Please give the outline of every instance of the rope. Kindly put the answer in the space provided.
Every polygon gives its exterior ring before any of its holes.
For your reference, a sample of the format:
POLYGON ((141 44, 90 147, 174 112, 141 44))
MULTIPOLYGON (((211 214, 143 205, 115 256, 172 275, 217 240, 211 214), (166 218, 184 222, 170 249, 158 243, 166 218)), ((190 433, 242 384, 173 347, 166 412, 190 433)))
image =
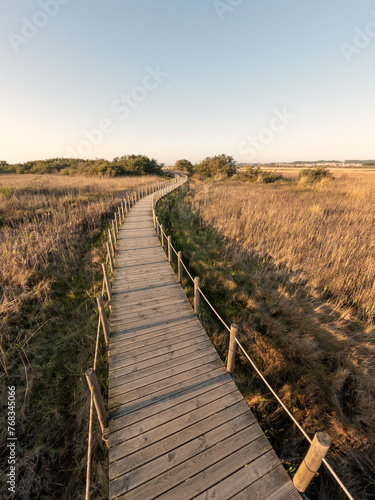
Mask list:
POLYGON ((354 500, 353 496, 350 493, 337 475, 332 468, 328 463, 326 459, 324 458, 322 461, 328 470, 332 475, 335 479, 344 492, 350 500, 354 500))
POLYGON ((172 244, 170 245, 172 250, 173 250, 177 257, 178 255, 178 253, 175 249, 172 244))
MULTIPOLYGON (((306 439, 310 444, 313 443, 311 439, 302 427, 288 409, 273 389, 257 367, 245 350, 237 338, 236 337, 236 342, 245 356, 251 364, 259 376, 282 407, 306 439)), ((328 463, 326 459, 321 460, 338 483, 347 496, 352 500, 354 499, 332 468, 328 463)))
POLYGON ((262 380, 276 399, 286 412, 311 445, 312 441, 308 435, 305 431, 297 421, 285 405, 273 389, 252 360, 245 350, 242 345, 236 337, 236 342, 242 351, 245 356, 251 364, 262 380))
POLYGON ((216 315, 218 318, 222 323, 227 330, 230 331, 230 327, 227 325, 214 308, 211 304, 207 298, 204 294, 200 287, 198 287, 198 289, 200 292, 200 293, 206 301, 209 306, 216 315))
POLYGON ((182 260, 181 259, 181 263, 186 272, 192 281, 194 282, 194 279, 189 272, 182 260))
MULTIPOLYGON (((88 443, 87 459, 86 478, 86 483, 85 500, 89 500, 90 496, 90 485, 91 467, 92 445, 92 435, 93 413, 93 394, 90 390, 90 403, 89 420, 88 443)), ((94 360, 93 369, 96 369, 98 353, 98 347, 100 335, 100 316, 98 322, 97 331, 94 360)), ((103 296, 105 285, 103 277, 102 290, 102 294, 103 296)), ((109 259, 109 255, 107 253, 106 260, 106 265, 109 259)))

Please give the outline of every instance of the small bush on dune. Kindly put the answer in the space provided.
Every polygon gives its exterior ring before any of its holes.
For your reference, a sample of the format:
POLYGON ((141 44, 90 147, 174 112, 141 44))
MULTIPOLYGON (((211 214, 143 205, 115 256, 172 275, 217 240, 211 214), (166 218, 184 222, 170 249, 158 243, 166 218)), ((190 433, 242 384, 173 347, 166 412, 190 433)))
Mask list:
POLYGON ((261 170, 259 167, 255 168, 254 166, 250 166, 247 170, 238 174, 234 179, 243 182, 251 182, 268 183, 272 183, 283 178, 281 174, 279 174, 274 171, 261 170))
POLYGON ((333 179, 333 176, 329 170, 325 168, 321 167, 311 168, 303 169, 297 176, 296 180, 298 184, 308 185, 312 185, 317 183, 325 179, 333 179))

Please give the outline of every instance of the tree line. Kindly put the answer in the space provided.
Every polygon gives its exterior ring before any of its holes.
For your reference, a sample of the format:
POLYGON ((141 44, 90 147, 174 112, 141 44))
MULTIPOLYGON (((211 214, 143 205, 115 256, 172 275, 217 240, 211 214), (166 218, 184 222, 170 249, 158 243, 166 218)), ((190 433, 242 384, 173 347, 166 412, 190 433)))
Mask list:
POLYGON ((0 173, 9 173, 24 174, 28 173, 35 174, 52 174, 69 175, 100 176, 113 177, 131 175, 163 175, 163 164, 159 164, 156 159, 151 159, 143 155, 124 155, 126 156, 116 157, 111 161, 103 159, 88 160, 68 158, 56 158, 44 160, 30 161, 23 163, 9 164, 4 161, 0 161, 0 173))

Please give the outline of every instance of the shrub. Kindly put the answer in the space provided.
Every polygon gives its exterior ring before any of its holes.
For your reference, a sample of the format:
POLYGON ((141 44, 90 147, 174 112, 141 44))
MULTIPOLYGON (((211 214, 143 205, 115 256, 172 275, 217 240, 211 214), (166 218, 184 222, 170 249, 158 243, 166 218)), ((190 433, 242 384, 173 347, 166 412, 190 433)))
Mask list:
POLYGON ((185 159, 181 159, 181 160, 176 161, 174 168, 175 171, 180 171, 192 173, 193 171, 193 165, 190 161, 185 159))
POLYGON ((254 166, 250 166, 246 171, 242 172, 236 176, 236 180, 239 180, 243 182, 251 182, 272 183, 278 180, 282 179, 282 175, 277 173, 274 171, 261 170, 259 167, 255 168, 254 166))
POLYGON ((208 157, 201 162, 194 165, 193 172, 202 178, 207 178, 219 175, 222 176, 229 177, 233 176, 236 172, 236 163, 233 158, 233 157, 223 154, 212 157, 208 157))
POLYGON ((309 168, 301 170, 298 175, 296 179, 297 183, 311 185, 321 181, 324 179, 332 179, 333 177, 329 170, 323 167, 317 167, 315 168, 309 168))

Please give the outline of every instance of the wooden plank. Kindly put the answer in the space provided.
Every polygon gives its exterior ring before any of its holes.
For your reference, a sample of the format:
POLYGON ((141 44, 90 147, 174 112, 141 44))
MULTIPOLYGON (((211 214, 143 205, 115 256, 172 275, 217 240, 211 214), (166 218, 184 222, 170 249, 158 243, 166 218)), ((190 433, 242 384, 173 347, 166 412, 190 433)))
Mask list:
MULTIPOLYGON (((277 467, 280 466, 280 462, 273 450, 271 450, 250 463, 244 466, 228 477, 195 497, 198 500, 225 500, 232 497, 260 479, 266 474, 272 471, 277 467)), ((252 495, 246 497, 253 499, 252 495)))
POLYGON ((191 427, 188 432, 181 432, 135 453, 127 458, 109 465, 111 477, 119 479, 110 485, 110 495, 116 496, 133 490, 132 498, 152 498, 152 485, 155 486, 155 497, 170 488, 170 477, 176 477, 176 485, 186 480, 189 476, 189 472, 184 471, 184 466, 188 464, 189 471, 194 470, 194 463, 196 469, 200 470, 199 464, 200 460, 211 462, 216 460, 215 455, 219 460, 222 455, 226 456, 242 445, 237 442, 227 450, 223 447, 230 443, 236 434, 244 438, 246 444, 246 439, 255 439, 261 435, 261 430, 257 424, 249 421, 247 410, 240 414, 236 414, 236 407, 233 406, 219 413, 217 421, 211 416, 201 423, 201 428, 197 426, 191 427))
MULTIPOLYGON (((150 302, 157 304, 163 304, 165 300, 170 300, 176 297, 175 291, 172 291, 171 293, 160 296, 160 295, 155 296, 155 293, 150 293, 148 298, 146 298, 146 294, 140 294, 138 298, 135 297, 132 301, 128 300, 124 304, 123 297, 123 293, 119 293, 115 295, 114 300, 118 303, 118 307, 131 307, 136 306, 141 308, 144 305, 150 302)), ((111 289, 114 289, 113 285, 111 289)), ((123 291, 121 288, 121 292, 123 291)))
MULTIPOLYGON (((234 451, 232 454, 217 462, 206 469, 202 470, 193 476, 193 480, 175 487, 168 491, 168 497, 177 498, 182 494, 185 500, 194 498, 205 488, 226 478, 240 467, 244 467, 248 462, 252 462, 253 456, 259 456, 270 450, 271 446, 268 440, 262 434, 259 438, 234 451)), ((256 466, 250 469, 253 473, 256 466)))
POLYGON ((170 406, 163 411, 159 411, 152 414, 148 417, 143 417, 141 420, 129 425, 129 420, 126 416, 115 420, 118 427, 116 431, 112 425, 111 430, 110 442, 111 446, 117 445, 134 437, 142 434, 160 425, 167 423, 192 411, 199 407, 217 400, 230 393, 236 391, 228 381, 210 390, 201 390, 199 394, 194 394, 192 397, 177 404, 177 400, 173 400, 173 406, 170 406))
POLYGON ((146 386, 155 388, 159 387, 159 383, 175 376, 184 374, 188 378, 190 370, 202 366, 202 363, 218 362, 217 357, 217 353, 213 352, 209 352, 197 358, 188 361, 184 363, 161 370, 155 373, 148 374, 134 378, 134 380, 129 381, 124 377, 122 384, 112 388, 111 393, 111 398, 114 398, 121 394, 124 394, 146 386), (204 361, 202 358, 204 356, 204 361))
POLYGON ((138 355, 137 360, 141 360, 141 356, 140 352, 149 352, 170 345, 178 348, 180 343, 186 341, 196 338, 200 340, 206 340, 207 345, 210 345, 209 340, 203 336, 201 331, 195 325, 191 327, 180 331, 177 329, 169 333, 161 332, 161 334, 148 335, 136 342, 139 338, 134 336, 133 338, 134 342, 130 343, 129 337, 133 336, 133 334, 129 335, 125 334, 124 335, 109 352, 110 361, 115 361, 120 354, 121 359, 130 358, 138 355), (127 344, 129 340, 129 346, 127 344))
POLYGON ((128 313, 117 313, 113 319, 111 316, 111 322, 115 329, 119 324, 127 328, 131 328, 135 324, 137 325, 148 324, 144 321, 155 323, 153 322, 163 321, 164 319, 175 318, 188 315, 192 313, 190 305, 186 303, 178 303, 169 308, 167 307, 157 307, 148 309, 144 311, 143 310, 138 312, 132 311, 128 313))
MULTIPOLYGON (((127 325, 126 329, 122 328, 114 331, 112 335, 116 336, 120 334, 133 332, 135 333, 145 328, 145 327, 154 328, 161 326, 167 327, 168 325, 172 325, 180 322, 184 320, 192 320, 191 315, 187 314, 183 316, 177 316, 171 319, 165 318, 159 318, 155 323, 149 324, 151 323, 146 321, 139 325, 137 323, 131 327, 127 325)), ((116 328, 121 328, 120 326, 116 328)))
POLYGON ((116 332, 116 334, 111 334, 110 347, 109 345, 110 350, 116 347, 116 342, 122 342, 125 335, 130 342, 140 342, 146 335, 150 336, 155 335, 170 333, 174 332, 180 329, 183 331, 186 331, 192 327, 199 328, 199 324, 196 317, 189 317, 177 321, 169 325, 147 326, 140 329, 132 329, 129 331, 124 330, 116 332))
POLYGON ((214 384, 213 383, 223 376, 230 377, 227 371, 222 366, 212 371, 209 370, 193 378, 187 379, 170 390, 170 388, 166 388, 164 392, 162 391, 158 394, 151 397, 148 396, 140 399, 130 405, 123 406, 115 410, 110 413, 110 418, 115 419, 130 413, 138 411, 143 408, 147 407, 151 405, 159 404, 167 400, 173 399, 186 392, 192 392, 195 390, 197 385, 205 382, 214 384))
POLYGON ((184 349, 179 349, 172 352, 155 357, 153 357, 149 360, 126 366, 113 370, 109 382, 109 387, 112 388, 123 383, 120 379, 124 379, 128 382, 157 372, 204 356, 206 352, 210 352, 204 338, 202 341, 198 340, 197 343, 184 349))
POLYGON ((251 498, 253 500, 301 500, 301 497, 294 487, 285 470, 280 463, 278 466, 268 473, 265 470, 265 474, 257 481, 243 489, 240 493, 236 494, 232 499, 241 500, 247 500, 251 498))
POLYGON ((187 305, 184 296, 179 298, 175 298, 165 299, 162 301, 158 301, 154 300, 147 303, 143 303, 141 306, 138 302, 135 306, 129 306, 129 304, 122 310, 117 310, 115 313, 111 314, 111 320, 127 320, 133 317, 138 317, 140 313, 140 309, 142 315, 148 314, 162 310, 167 311, 173 308, 180 311, 184 311, 187 305))
MULTIPOLYGON (((180 384, 184 382, 187 378, 186 374, 182 373, 168 378, 161 382, 157 382, 141 388, 112 397, 109 394, 108 403, 108 408, 111 410, 121 405, 125 404, 127 405, 133 401, 151 395, 155 396, 160 392, 165 390, 174 391, 179 389, 180 384)), ((193 369, 189 373, 189 377, 193 377, 206 372, 212 371, 222 363, 217 359, 213 360, 198 367, 193 369)), ((225 369, 222 365, 222 369, 225 370, 225 369)))
POLYGON ((137 408, 134 412, 128 413, 110 421, 109 425, 111 433, 127 426, 146 419, 163 411, 200 396, 200 395, 223 386, 232 381, 231 377, 226 373, 222 372, 216 376, 208 378, 207 375, 201 376, 199 380, 193 385, 188 385, 179 392, 164 398, 159 398, 156 404, 151 403, 150 405, 137 408))
MULTIPOLYGON (((115 465, 112 470, 112 475, 119 475, 123 473, 123 469, 119 459, 140 451, 143 448, 148 447, 157 442, 172 436, 170 443, 175 444, 179 438, 184 440, 188 438, 189 440, 196 436, 201 430, 205 423, 204 420, 210 418, 214 415, 216 419, 216 414, 231 406, 235 407, 232 417, 241 414, 241 405, 234 405, 243 401, 242 397, 236 390, 215 400, 202 405, 194 409, 189 413, 176 418, 169 422, 162 424, 162 414, 158 414, 154 418, 157 423, 155 427, 150 430, 137 435, 114 447, 111 451, 110 462, 117 462, 117 466, 115 465)), ((126 461, 127 466, 135 467, 131 456, 126 461)), ((204 401, 204 394, 202 398, 204 401)))
POLYGON ((204 338, 196 324, 191 323, 187 327, 179 329, 172 325, 168 328, 158 329, 149 333, 142 335, 142 331, 136 335, 131 332, 127 332, 117 338, 112 349, 109 350, 109 355, 116 354, 126 351, 134 355, 145 349, 152 350, 154 345, 156 346, 162 342, 166 342, 169 340, 171 343, 175 343, 178 349, 178 344, 182 337, 188 339, 197 336, 203 340, 204 338), (177 339, 176 343, 173 339, 177 339))
MULTIPOLYGON (((169 340, 164 340, 145 345, 141 350, 138 349, 130 350, 126 356, 126 352, 118 352, 110 355, 110 363, 111 365, 110 372, 116 368, 129 365, 152 358, 154 356, 158 356, 162 354, 170 353, 174 353, 175 344, 169 340), (136 355, 135 352, 143 352, 140 354, 136 355)), ((181 348, 193 345, 202 338, 200 332, 196 332, 183 335, 179 337, 180 341, 178 347, 181 348)))
MULTIPOLYGON (((247 445, 264 436, 260 428, 256 423, 239 431, 222 440, 217 436, 219 440, 212 446, 197 453, 192 452, 191 457, 178 465, 157 476, 151 481, 144 477, 142 479, 143 484, 129 491, 125 489, 125 496, 119 496, 119 498, 148 499, 154 498, 168 492, 169 498, 182 498, 185 500, 189 497, 184 493, 180 497, 175 495, 173 491, 173 486, 182 484, 186 489, 193 480, 188 481, 195 475, 225 458, 232 456, 237 450, 241 450, 247 445)), ((128 487, 128 482, 124 480, 118 482, 121 489, 128 487)), ((112 496, 116 482, 112 481, 110 487, 110 495, 112 496)), ((199 444, 204 448, 204 441, 199 444)), ((265 440, 268 447, 270 446, 267 440, 265 440)))

